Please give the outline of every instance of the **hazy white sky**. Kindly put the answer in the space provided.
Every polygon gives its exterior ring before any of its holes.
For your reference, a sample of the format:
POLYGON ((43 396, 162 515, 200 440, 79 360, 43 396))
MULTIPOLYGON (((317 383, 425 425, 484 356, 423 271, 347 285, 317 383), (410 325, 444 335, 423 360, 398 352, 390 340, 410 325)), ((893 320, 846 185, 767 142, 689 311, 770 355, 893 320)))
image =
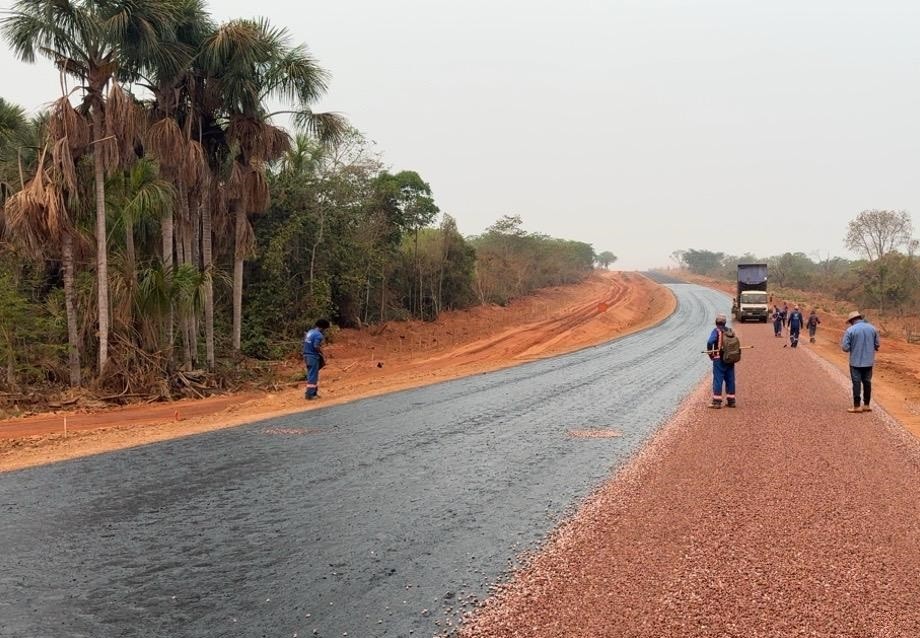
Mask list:
MULTIPOLYGON (((476 234, 503 214, 521 214, 528 230, 589 242, 620 257, 618 268, 663 266, 674 249, 698 248, 766 256, 787 251, 847 255, 842 243, 847 221, 865 208, 902 208, 920 217, 920 1, 770 0, 526 0, 445 2, 436 0, 341 0, 325 2, 214 0, 210 5, 217 18, 264 16, 288 27, 295 40, 305 42, 333 76, 328 96, 318 108, 341 111, 378 146, 394 170, 413 169, 430 182, 441 209, 455 216, 463 233, 476 234)), ((34 110, 54 95, 58 81, 48 62, 22 66, 5 48, 0 55, 4 79, 2 96, 34 110)))

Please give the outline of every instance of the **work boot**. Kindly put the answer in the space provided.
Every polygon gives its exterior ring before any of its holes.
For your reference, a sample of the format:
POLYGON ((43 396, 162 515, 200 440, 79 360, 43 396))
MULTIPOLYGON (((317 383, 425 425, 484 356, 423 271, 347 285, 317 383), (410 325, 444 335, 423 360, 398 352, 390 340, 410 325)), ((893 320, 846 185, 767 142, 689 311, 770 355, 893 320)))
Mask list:
POLYGON ((864 411, 863 407, 857 406, 854 407, 849 408, 846 410, 850 413, 860 413, 864 411))
POLYGON ((721 400, 714 400, 706 407, 713 409, 721 409, 722 405, 722 404, 721 400))

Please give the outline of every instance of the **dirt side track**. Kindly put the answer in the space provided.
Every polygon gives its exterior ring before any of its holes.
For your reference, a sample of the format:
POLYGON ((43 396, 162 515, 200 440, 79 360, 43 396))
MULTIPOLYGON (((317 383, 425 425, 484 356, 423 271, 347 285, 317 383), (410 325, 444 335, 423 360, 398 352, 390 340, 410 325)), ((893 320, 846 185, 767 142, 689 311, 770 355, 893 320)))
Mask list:
POLYGON ((882 413, 848 415, 849 385, 839 372, 803 347, 793 351, 774 338, 770 327, 750 323, 739 330, 745 343, 755 345, 739 366, 739 409, 706 410, 707 387, 703 389, 640 455, 556 533, 552 541, 462 631, 464 638, 553 637, 776 637, 912 638, 920 635, 920 444, 882 413))

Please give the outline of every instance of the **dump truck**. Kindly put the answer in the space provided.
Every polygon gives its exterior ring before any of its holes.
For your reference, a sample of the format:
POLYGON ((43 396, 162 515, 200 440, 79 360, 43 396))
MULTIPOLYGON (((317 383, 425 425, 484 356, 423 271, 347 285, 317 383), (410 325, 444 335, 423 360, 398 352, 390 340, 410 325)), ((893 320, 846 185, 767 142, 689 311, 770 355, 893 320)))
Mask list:
POLYGON ((737 321, 742 322, 754 320, 766 323, 769 317, 769 309, 767 287, 767 264, 737 264, 737 293, 733 303, 732 311, 737 321))

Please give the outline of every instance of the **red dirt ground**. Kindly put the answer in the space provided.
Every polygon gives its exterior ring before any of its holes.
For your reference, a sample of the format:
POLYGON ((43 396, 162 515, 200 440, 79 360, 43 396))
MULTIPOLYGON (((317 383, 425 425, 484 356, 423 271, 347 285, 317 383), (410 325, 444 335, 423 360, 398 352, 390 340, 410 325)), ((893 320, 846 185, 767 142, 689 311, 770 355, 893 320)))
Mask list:
MULTIPOLYGON (((294 383, 278 393, 233 395, 163 404, 133 406, 85 414, 59 413, 0 421, 0 471, 14 469, 177 437, 486 371, 593 345, 653 325, 672 312, 675 301, 669 291, 638 274, 598 271, 581 284, 547 289, 503 307, 491 306, 446 313, 435 322, 396 322, 363 330, 344 330, 333 335, 328 346, 328 364, 321 375, 321 401, 304 403, 302 383, 294 383), (68 438, 64 437, 64 416, 67 420, 68 438)), ((279 373, 293 379, 303 374, 299 364, 290 364, 279 373)))
POLYGON ((745 343, 755 345, 738 365, 738 409, 707 410, 708 384, 704 384, 651 443, 559 529, 543 549, 464 626, 460 638, 712 638, 788 638, 793 637, 916 638, 920 630, 920 443, 877 407, 873 413, 847 414, 850 401, 848 379, 808 348, 783 348, 769 326, 748 324, 738 330, 745 343))

